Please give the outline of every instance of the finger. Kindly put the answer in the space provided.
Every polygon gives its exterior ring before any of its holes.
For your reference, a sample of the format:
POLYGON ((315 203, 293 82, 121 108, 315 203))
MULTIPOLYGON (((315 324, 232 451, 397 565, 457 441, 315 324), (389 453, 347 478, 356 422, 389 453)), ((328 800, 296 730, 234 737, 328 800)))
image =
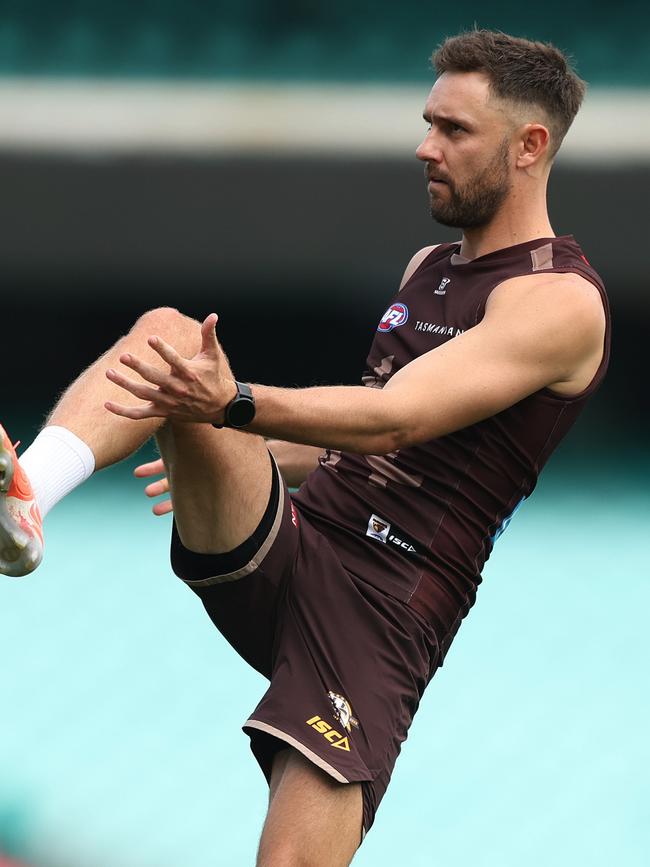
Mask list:
POLYGON ((106 377, 115 384, 124 389, 134 396, 147 401, 155 401, 160 398, 161 394, 158 388, 153 388, 150 386, 135 381, 128 378, 118 371, 110 367, 106 372, 106 377))
POLYGON ((160 407, 152 403, 149 403, 139 407, 130 407, 122 405, 110 401, 104 403, 104 407, 110 412, 118 416, 135 420, 140 420, 150 418, 166 418, 167 416, 164 410, 160 407))
POLYGON ((144 490, 147 497, 152 498, 167 493, 169 490, 169 484, 168 479, 164 478, 146 486, 144 490))
POLYGON ((214 354, 219 352, 219 346, 215 330, 218 319, 217 314, 211 312, 202 324, 201 329, 202 343, 201 350, 203 353, 214 354))
POLYGON ((153 384, 160 386, 166 383, 168 376, 157 368, 143 361, 137 357, 127 353, 120 356, 120 362, 140 374, 144 379, 153 384))
POLYGON ((162 459, 157 459, 157 460, 140 465, 134 469, 134 477, 142 478, 165 473, 165 467, 162 459))
POLYGON ((170 345, 165 342, 161 337, 153 336, 148 339, 148 343, 158 354, 165 361, 172 367, 175 367, 184 372, 187 368, 186 360, 170 345))
POLYGON ((171 513, 173 510, 173 505, 171 500, 165 500, 165 501, 158 503, 153 506, 152 511, 155 515, 160 516, 171 513))

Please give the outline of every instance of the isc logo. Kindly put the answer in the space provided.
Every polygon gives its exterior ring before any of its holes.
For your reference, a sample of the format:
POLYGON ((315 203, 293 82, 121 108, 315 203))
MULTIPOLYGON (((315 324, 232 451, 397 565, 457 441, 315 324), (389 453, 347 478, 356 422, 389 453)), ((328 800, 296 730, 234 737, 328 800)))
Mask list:
POLYGON ((324 737, 329 743, 333 747, 350 752, 348 737, 344 737, 325 721, 318 716, 314 716, 306 721, 306 724, 310 726, 324 737))
POLYGON ((406 323, 408 319, 409 313, 407 306, 402 303, 393 303, 387 310, 382 317, 378 326, 377 331, 382 332, 387 332, 406 323))

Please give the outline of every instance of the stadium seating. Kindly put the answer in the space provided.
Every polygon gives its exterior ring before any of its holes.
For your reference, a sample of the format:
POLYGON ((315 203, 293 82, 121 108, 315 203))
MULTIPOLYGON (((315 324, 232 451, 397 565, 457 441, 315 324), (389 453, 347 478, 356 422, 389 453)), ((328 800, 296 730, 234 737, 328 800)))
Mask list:
POLYGON ((650 8, 634 1, 634 28, 628 15, 612 15, 609 8, 580 1, 569 6, 554 0, 545 3, 543 17, 537 8, 494 2, 477 19, 476 4, 461 2, 447 6, 402 0, 398 9, 389 0, 374 0, 370 15, 366 4, 336 0, 327 4, 281 0, 271 4, 256 0, 205 2, 198 0, 130 3, 125 0, 97 0, 93 3, 52 3, 48 0, 3 3, 0 18, 0 73, 16 75, 67 75, 198 77, 295 78, 341 80, 416 80, 428 77, 428 59, 433 45, 447 34, 478 25, 542 39, 552 39, 579 58, 580 73, 595 84, 641 85, 650 83, 648 63, 650 8))

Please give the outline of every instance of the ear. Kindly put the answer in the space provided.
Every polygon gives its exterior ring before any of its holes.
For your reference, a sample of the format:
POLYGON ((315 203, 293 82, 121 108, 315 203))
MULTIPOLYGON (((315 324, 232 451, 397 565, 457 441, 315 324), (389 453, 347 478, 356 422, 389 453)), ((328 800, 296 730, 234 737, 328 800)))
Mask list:
POLYGON ((550 137, 548 129, 544 125, 533 123, 529 123, 522 127, 519 138, 516 162, 517 168, 530 168, 541 162, 548 152, 550 141, 550 137))

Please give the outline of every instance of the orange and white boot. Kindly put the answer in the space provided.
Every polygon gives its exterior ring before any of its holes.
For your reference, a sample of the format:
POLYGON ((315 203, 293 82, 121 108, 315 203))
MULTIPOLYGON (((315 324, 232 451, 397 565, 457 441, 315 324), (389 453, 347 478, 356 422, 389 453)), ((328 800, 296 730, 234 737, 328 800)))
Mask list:
POLYGON ((42 559, 44 546, 41 515, 29 481, 18 460, 15 449, 5 431, 0 424, 0 574, 16 577, 27 575, 37 567, 42 559))

